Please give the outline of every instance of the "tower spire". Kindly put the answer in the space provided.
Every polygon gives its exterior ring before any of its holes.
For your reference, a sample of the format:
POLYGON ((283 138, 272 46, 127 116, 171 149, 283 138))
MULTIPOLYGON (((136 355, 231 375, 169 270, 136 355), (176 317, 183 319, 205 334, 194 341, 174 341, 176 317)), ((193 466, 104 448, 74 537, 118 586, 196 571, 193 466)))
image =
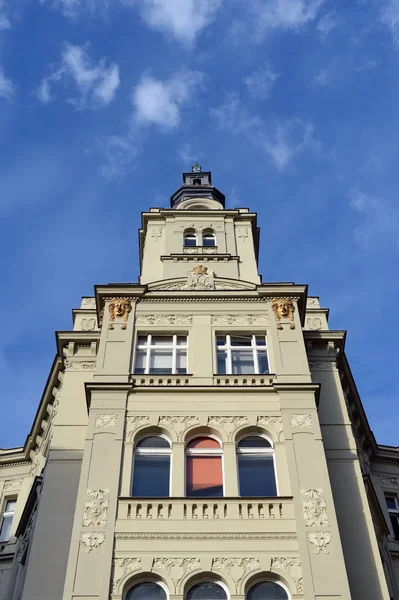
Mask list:
POLYGON ((212 185, 211 172, 203 171, 201 165, 196 161, 192 166, 191 172, 183 172, 183 184, 171 197, 171 208, 184 209, 189 209, 214 210, 223 209, 225 205, 225 196, 217 188, 212 185))

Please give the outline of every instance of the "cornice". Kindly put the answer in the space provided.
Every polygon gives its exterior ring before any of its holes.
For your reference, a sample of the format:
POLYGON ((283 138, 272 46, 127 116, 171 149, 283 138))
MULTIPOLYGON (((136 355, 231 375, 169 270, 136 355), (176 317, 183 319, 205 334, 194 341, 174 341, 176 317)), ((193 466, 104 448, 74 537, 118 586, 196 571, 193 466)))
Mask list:
POLYGON ((58 355, 63 357, 63 349, 68 343, 73 342, 77 342, 80 344, 85 343, 89 344, 92 342, 99 342, 101 333, 98 329, 97 331, 55 331, 58 355))
POLYGON ((269 532, 261 533, 239 533, 235 532, 231 533, 221 533, 223 532, 213 533, 176 532, 170 533, 147 533, 115 532, 115 539, 145 539, 149 540, 154 539, 181 540, 202 539, 211 540, 226 539, 224 540, 245 539, 259 540, 274 539, 297 539, 297 533, 292 533, 281 532, 273 533, 269 532))

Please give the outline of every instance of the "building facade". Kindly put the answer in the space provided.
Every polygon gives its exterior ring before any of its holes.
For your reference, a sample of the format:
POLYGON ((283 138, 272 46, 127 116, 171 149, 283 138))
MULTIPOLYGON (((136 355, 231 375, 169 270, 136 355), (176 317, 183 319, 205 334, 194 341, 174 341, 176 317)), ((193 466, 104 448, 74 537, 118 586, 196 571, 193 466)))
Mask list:
POLYGON ((57 332, 57 351, 31 431, 23 448, 0 450, 0 600, 280 600, 399 600, 399 448, 378 445, 371 431, 345 355, 345 331, 328 329, 328 310, 307 293, 307 286, 290 283, 262 283, 258 270, 259 233, 256 214, 245 208, 226 209, 224 195, 212 185, 211 174, 195 164, 171 199, 171 208, 153 208, 141 216, 139 283, 95 285, 95 296, 83 298, 80 308, 73 311, 73 330, 57 332))

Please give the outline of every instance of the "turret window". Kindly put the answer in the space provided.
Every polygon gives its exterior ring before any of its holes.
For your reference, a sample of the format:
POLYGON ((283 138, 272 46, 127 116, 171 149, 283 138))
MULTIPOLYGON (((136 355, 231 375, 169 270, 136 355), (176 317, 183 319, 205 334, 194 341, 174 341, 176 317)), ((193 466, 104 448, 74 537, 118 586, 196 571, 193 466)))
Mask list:
POLYGON ((194 230, 186 230, 184 233, 184 246, 187 247, 194 247, 198 245, 198 239, 196 234, 194 230))
POLYGON ((185 374, 187 371, 187 336, 181 335, 171 335, 169 336, 148 334, 150 335, 139 335, 137 339, 135 366, 134 373, 141 374, 185 374))
POLYGON ((274 451, 271 443, 265 436, 253 434, 255 435, 249 435, 240 440, 237 445, 237 459, 239 486, 239 492, 241 497, 273 497, 277 495, 274 461, 274 451))
POLYGON ((135 448, 134 453, 132 496, 137 497, 168 497, 170 494, 170 467, 171 447, 168 439, 159 435, 151 435, 143 438, 138 441, 135 448))
POLYGON ((203 232, 202 241, 202 245, 205 246, 216 246, 216 236, 214 232, 212 231, 205 231, 207 232, 203 232))
POLYGON ((234 335, 218 335, 216 339, 217 345, 217 373, 222 374, 265 374, 269 372, 266 337, 261 335, 246 335, 236 334, 234 335))
POLYGON ((14 516, 16 504, 16 499, 8 499, 5 503, 3 514, 1 515, 0 526, 0 542, 5 542, 9 540, 11 527, 14 516))

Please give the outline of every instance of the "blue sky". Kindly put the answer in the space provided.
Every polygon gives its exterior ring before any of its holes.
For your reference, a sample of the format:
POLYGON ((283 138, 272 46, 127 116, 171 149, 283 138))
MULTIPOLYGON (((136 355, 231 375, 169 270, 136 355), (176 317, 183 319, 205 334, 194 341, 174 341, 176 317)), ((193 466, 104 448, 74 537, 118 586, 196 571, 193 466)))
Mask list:
POLYGON ((258 212, 261 231, 260 271, 265 281, 292 281, 309 284, 309 291, 331 309, 330 327, 348 330, 347 353, 372 427, 379 442, 399 446, 397 361, 399 232, 398 184, 399 66, 399 0, 52 0, 0 0, 0 269, 2 273, 0 359, 2 414, 0 425, 0 447, 22 445, 29 430, 55 351, 54 331, 71 328, 71 307, 79 307, 81 295, 92 295, 94 284, 138 280, 137 232, 141 212, 151 206, 168 206, 169 195, 180 185, 182 170, 189 170, 194 159, 213 172, 213 182, 226 194, 228 207, 249 206, 258 212))

